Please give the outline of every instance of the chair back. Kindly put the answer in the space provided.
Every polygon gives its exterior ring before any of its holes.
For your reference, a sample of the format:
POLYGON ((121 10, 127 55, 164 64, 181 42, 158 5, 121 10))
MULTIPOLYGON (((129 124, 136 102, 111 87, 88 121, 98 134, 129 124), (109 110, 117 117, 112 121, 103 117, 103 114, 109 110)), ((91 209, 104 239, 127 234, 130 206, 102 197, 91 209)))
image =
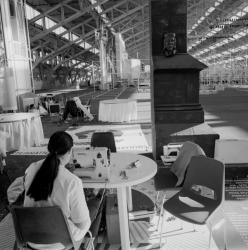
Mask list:
POLYGON ((223 199, 224 191, 224 167, 223 163, 212 158, 211 158, 204 156, 193 156, 189 164, 186 175, 185 180, 183 185, 183 189, 190 190, 191 190, 193 184, 194 185, 199 185, 214 190, 215 200, 216 198, 217 203, 221 203, 223 199))
POLYGON ((67 222, 60 208, 56 206, 50 207, 28 207, 14 206, 10 208, 13 219, 16 237, 16 242, 18 247, 26 247, 28 242, 39 244, 52 244, 59 243, 63 245, 65 249, 70 249, 73 247, 73 243, 72 239, 67 222))
POLYGON ((97 132, 93 133, 91 140, 91 147, 107 147, 112 152, 116 152, 116 146, 114 138, 114 134, 112 132, 108 131, 109 132, 97 132))

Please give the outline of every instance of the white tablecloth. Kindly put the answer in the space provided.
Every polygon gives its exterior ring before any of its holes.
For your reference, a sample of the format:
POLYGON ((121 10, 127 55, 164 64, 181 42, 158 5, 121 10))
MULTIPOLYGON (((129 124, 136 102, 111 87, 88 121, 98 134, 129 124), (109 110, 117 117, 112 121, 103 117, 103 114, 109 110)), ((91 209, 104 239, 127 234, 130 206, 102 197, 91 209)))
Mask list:
POLYGON ((129 122, 133 120, 137 120, 137 104, 136 100, 128 99, 112 99, 110 100, 106 100, 100 101, 99 106, 99 119, 100 121, 119 122, 129 122))
POLYGON ((40 146, 44 139, 43 129, 40 117, 38 113, 5 113, 0 115, 0 130, 9 134, 9 136, 6 140, 6 151, 17 150, 21 150, 26 149, 32 146, 40 146))

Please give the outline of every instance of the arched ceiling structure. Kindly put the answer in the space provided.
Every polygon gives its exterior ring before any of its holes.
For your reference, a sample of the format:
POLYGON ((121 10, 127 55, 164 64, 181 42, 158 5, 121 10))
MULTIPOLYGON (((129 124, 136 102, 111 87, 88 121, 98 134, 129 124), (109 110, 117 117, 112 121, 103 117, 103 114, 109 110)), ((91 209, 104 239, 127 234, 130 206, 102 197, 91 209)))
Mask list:
MULTIPOLYGON (((40 63, 49 60, 60 60, 60 64, 67 64, 73 66, 99 60, 98 46, 95 40, 95 33, 101 23, 108 30, 109 34, 121 33, 126 45, 126 48, 130 58, 150 59, 150 53, 149 8, 149 0, 36 0, 26 0, 27 5, 37 12, 30 14, 27 13, 30 39, 30 45, 34 56, 35 54, 34 67, 40 63)), ((248 56, 248 0, 188 0, 188 21, 187 25, 188 29, 188 52, 200 60, 209 65, 217 62, 222 63, 226 61, 230 56, 236 60, 247 60, 248 56)))
POLYGON ((210 0, 206 1, 200 0, 188 0, 188 52, 208 65, 217 64, 226 64, 230 59, 235 61, 246 60, 248 53, 248 0, 210 0))

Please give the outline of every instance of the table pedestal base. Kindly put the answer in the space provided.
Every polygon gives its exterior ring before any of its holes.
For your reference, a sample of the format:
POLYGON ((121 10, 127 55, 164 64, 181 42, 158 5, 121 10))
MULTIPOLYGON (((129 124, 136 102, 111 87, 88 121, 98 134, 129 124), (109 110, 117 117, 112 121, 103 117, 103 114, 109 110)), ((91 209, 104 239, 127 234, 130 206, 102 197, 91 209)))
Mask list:
POLYGON ((126 250, 130 249, 129 227, 128 220, 127 199, 127 195, 126 188, 124 187, 119 187, 121 188, 117 188, 117 193, 119 216, 120 228, 121 242, 122 250, 126 250))

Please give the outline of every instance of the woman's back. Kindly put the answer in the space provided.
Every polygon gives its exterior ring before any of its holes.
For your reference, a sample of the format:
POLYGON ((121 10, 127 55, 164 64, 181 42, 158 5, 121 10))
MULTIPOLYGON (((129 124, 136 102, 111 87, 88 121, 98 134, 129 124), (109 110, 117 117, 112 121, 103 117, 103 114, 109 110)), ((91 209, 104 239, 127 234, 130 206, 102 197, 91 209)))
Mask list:
MULTIPOLYGON (((78 177, 69 172, 66 168, 61 166, 59 169, 58 174, 54 182, 53 190, 50 197, 45 201, 34 201, 34 199, 29 197, 30 196, 25 196, 24 205, 32 204, 32 206, 39 206, 39 204, 52 205, 58 205, 62 208, 66 202, 68 202, 68 199, 65 199, 65 195, 68 195, 68 192, 70 188, 70 186, 73 186, 73 182, 77 182, 78 177)), ((41 165, 43 161, 43 160, 36 162, 35 162, 30 165, 26 171, 25 176, 25 190, 28 190, 32 181, 33 181, 35 175, 41 166, 41 165)), ((61 208, 66 215, 67 213, 66 209, 61 208)))
MULTIPOLYGON (((54 206, 56 205, 60 207, 68 221, 72 235, 75 240, 79 240, 83 237, 82 234, 83 234, 82 230, 75 225, 75 223, 87 223, 89 216, 88 208, 85 200, 82 182, 78 177, 74 175, 63 166, 60 166, 57 177, 54 181, 53 191, 47 200, 36 201, 32 198, 26 195, 24 201, 24 206, 31 207, 54 206)), ((32 182, 43 161, 43 160, 31 164, 29 168, 26 170, 25 181, 25 190, 27 190, 32 182)))

